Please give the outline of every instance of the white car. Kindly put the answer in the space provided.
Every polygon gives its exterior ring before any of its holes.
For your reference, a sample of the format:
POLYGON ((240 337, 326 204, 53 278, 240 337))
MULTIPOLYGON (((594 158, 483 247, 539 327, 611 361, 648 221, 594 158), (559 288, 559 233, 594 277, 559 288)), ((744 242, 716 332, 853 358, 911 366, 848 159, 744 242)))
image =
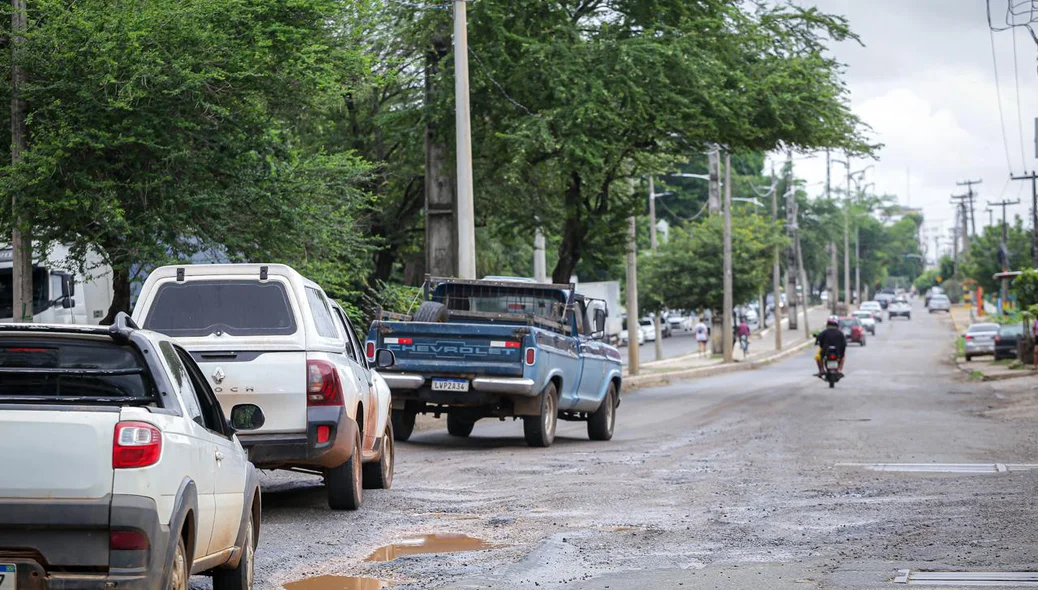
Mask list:
POLYGON ((858 319, 864 329, 872 335, 876 335, 876 321, 872 313, 867 310, 859 310, 852 313, 852 316, 858 319))
POLYGON ((187 590, 189 575, 206 572, 212 576, 214 590, 247 590, 252 587, 255 549, 260 530, 261 500, 257 476, 235 432, 264 425, 263 411, 248 402, 233 407, 229 424, 218 401, 188 352, 163 335, 138 329, 123 313, 112 327, 37 325, 0 325, 0 577, 1 588, 155 588, 187 590))
POLYGON ((951 303, 948 297, 943 294, 936 294, 931 296, 928 306, 928 310, 931 314, 937 311, 943 311, 950 314, 951 303))
POLYGON ((393 425, 390 419, 391 399, 387 389, 380 391, 371 373, 372 364, 387 368, 394 363, 393 352, 362 347, 348 317, 338 305, 328 300, 322 288, 286 265, 269 264, 171 265, 154 270, 144 284, 133 317, 140 326, 172 337, 192 354, 220 400, 226 403, 250 403, 262 408, 267 420, 262 428, 241 437, 252 462, 260 469, 288 469, 324 475, 330 508, 354 510, 361 506, 363 489, 387 489, 392 484, 394 456, 393 425))
POLYGON ((871 312, 876 322, 882 322, 883 318, 882 314, 883 308, 881 304, 877 301, 867 301, 862 303, 859 307, 860 310, 871 312))
POLYGON ((643 318, 640 322, 640 332, 643 334, 640 337, 640 342, 653 342, 656 340, 656 336, 654 324, 652 320, 648 318, 643 318))
MULTIPOLYGON (((623 328, 620 333, 620 345, 625 346, 629 344, 629 332, 627 328, 627 323, 625 318, 623 321, 623 328)), ((636 331, 636 335, 637 343, 639 346, 645 343, 645 332, 640 326, 636 331)))

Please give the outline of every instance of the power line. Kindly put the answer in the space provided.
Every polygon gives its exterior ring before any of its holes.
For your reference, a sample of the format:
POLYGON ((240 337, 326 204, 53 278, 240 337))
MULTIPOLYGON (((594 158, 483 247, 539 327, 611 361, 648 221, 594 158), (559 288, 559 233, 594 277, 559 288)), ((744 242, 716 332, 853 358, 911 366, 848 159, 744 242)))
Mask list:
POLYGON ((994 30, 989 26, 989 32, 991 51, 995 81, 996 93, 998 104, 999 117, 1002 136, 1006 159, 1007 167, 1012 172, 1012 165, 1010 159, 1009 151, 1001 99, 1000 86, 995 48, 994 39, 994 30))
POLYGON ((1022 121, 1020 93, 1017 54, 1016 27, 1012 27, 1013 58, 1013 63, 1018 120, 1018 133, 1020 141, 1021 157, 1022 167, 1026 168, 1026 154, 1024 146, 1023 128, 1022 121))

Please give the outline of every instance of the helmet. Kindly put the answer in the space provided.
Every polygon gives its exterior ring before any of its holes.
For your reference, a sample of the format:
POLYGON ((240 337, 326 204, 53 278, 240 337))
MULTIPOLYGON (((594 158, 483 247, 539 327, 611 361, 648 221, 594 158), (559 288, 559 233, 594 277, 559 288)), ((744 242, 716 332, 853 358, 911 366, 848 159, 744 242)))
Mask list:
POLYGON ((838 326, 839 324, 839 319, 837 316, 833 315, 828 317, 827 322, 827 326, 838 326))

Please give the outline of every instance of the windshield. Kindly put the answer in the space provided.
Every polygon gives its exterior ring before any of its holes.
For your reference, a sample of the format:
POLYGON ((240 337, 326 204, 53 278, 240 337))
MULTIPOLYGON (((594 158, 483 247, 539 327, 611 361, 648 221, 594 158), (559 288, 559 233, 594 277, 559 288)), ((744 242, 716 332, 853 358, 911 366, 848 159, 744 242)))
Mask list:
POLYGON ((524 283, 518 283, 514 286, 453 284, 440 285, 435 291, 432 299, 445 305, 452 311, 498 314, 532 315, 557 321, 561 320, 565 309, 566 297, 560 290, 530 288, 524 283))
POLYGON ((988 323, 983 324, 977 324, 971 325, 968 329, 968 333, 989 332, 997 332, 1000 326, 998 324, 988 323))
POLYGON ((1023 334, 1024 330, 1023 326, 1016 324, 1010 325, 1004 325, 999 328, 999 335, 1005 335, 1018 336, 1023 334))
POLYGON ((860 324, 856 318, 845 318, 840 320, 840 328, 846 328, 860 326, 860 324))
MULTIPOLYGON (((50 307, 50 272, 46 268, 35 266, 33 272, 33 315, 38 314, 50 307)), ((0 271, 0 318, 13 318, 13 269, 3 267, 0 271)))
POLYGON ((119 345, 110 340, 92 340, 39 336, 17 337, 0 335, 0 402, 33 398, 49 403, 77 403, 108 398, 131 398, 153 403, 156 398, 153 383, 147 374, 145 363, 136 350, 128 346, 119 345))
POLYGON ((181 283, 165 283, 159 286, 148 310, 143 327, 175 337, 198 337, 220 332, 233 336, 290 335, 296 333, 296 325, 289 297, 284 285, 278 281, 261 282, 257 280, 235 280, 231 281, 192 281, 181 283))

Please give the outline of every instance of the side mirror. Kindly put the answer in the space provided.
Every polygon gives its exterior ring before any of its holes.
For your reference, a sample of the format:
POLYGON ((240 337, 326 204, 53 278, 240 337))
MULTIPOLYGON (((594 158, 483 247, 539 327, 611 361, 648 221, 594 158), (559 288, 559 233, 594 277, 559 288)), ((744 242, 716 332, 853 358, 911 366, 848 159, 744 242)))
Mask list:
POLYGON ((240 404, 233 407, 230 416, 230 425, 236 431, 255 430, 261 428, 265 423, 265 417, 261 409, 257 406, 253 404, 240 404))
POLYGON ((391 350, 385 349, 379 349, 376 353, 376 357, 375 362, 376 368, 389 368, 394 366, 396 362, 395 355, 391 350))
POLYGON ((70 297, 63 297, 61 300, 61 304, 63 309, 70 309, 75 307, 75 300, 70 297))

